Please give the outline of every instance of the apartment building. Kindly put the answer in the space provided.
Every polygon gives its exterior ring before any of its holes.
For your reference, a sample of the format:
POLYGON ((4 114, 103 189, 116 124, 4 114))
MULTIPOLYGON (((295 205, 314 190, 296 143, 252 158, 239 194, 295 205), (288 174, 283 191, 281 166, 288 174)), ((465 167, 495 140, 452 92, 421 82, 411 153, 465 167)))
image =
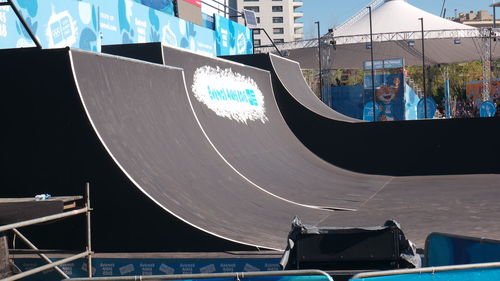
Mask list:
MULTIPOLYGON (((301 20, 303 13, 296 10, 304 5, 303 4, 302 0, 236 0, 236 5, 238 10, 241 11, 244 9, 255 11, 257 17, 258 27, 265 29, 274 42, 278 43, 283 42, 288 42, 298 40, 304 38, 304 25, 301 20)), ((254 29, 254 44, 255 46, 272 44, 264 33, 254 29)), ((240 17, 239 22, 243 24, 245 22, 240 17)))
POLYGON ((231 13, 231 9, 236 9, 235 5, 233 4, 232 6, 232 1, 228 0, 203 0, 201 3, 202 13, 212 16, 216 14, 220 16, 229 17, 231 13))
MULTIPOLYGON (((492 15, 486 10, 481 10, 476 12, 472 11, 468 13, 460 13, 455 17, 449 19, 463 24, 464 24, 480 28, 482 27, 484 28, 493 27, 494 22, 493 21, 493 15, 492 15)), ((499 21, 497 18, 497 23, 498 25, 499 21)))

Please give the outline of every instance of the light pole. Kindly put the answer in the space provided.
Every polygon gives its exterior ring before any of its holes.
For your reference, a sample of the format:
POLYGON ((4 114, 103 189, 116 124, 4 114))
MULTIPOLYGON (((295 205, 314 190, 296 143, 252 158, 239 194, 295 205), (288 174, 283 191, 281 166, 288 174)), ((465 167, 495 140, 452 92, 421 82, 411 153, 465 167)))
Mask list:
POLYGON ((376 120, 376 106, 375 87, 375 83, 374 79, 375 79, 374 68, 374 64, 373 43, 373 38, 372 19, 371 6, 368 6, 369 11, 370 31, 370 42, 371 62, 371 71, 372 89, 372 93, 373 113, 373 122, 377 121, 376 120))
POLYGON ((422 57, 423 77, 423 82, 424 102, 424 119, 427 119, 427 99, 426 82, 425 57, 425 53, 424 34, 424 23, 423 18, 419 18, 420 22, 421 21, 422 47, 422 57))
POLYGON ((319 71, 319 75, 320 89, 319 94, 320 92, 320 97, 318 98, 323 101, 322 89, 323 89, 322 71, 321 46, 320 27, 320 23, 321 22, 317 21, 314 23, 317 24, 318 43, 318 53, 319 71))

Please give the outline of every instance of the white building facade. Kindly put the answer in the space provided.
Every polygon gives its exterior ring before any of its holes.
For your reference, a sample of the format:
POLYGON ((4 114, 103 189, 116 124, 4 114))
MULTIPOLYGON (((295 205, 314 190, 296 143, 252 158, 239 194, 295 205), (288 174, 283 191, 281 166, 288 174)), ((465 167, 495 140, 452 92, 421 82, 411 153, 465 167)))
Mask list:
MULTIPOLYGON (((254 11, 256 14, 258 26, 256 27, 265 29, 274 42, 278 43, 287 42, 303 39, 304 37, 304 25, 301 21, 303 13, 296 10, 304 5, 303 4, 302 0, 236 0, 236 5, 238 10, 241 11, 245 9, 254 11)), ((272 44, 271 43, 263 31, 254 30, 254 45, 256 46, 272 44)), ((243 19, 239 18, 239 23, 244 24, 243 19)))
POLYGON ((229 8, 235 8, 235 7, 231 5, 231 1, 227 0, 203 0, 202 3, 202 13, 212 16, 215 14, 228 18, 232 10, 229 8))

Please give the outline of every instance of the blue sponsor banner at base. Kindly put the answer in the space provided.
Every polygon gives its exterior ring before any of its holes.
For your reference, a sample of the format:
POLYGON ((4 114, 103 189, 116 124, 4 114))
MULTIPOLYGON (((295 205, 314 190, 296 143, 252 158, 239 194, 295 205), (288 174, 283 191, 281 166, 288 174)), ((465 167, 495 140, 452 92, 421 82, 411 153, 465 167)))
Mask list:
MULTIPOLYGON (((115 276, 156 275, 185 274, 213 273, 234 272, 276 271, 281 270, 279 264, 280 258, 190 258, 170 259, 158 258, 93 258, 93 277, 115 276)), ((61 269, 72 278, 87 276, 87 264, 86 259, 80 259, 63 265, 62 264, 61 269)), ((13 262, 23 271, 28 270, 45 264, 44 260, 32 258, 16 258, 13 262)), ((48 281, 61 279, 59 274, 53 270, 38 274, 25 280, 43 280, 48 281)), ((294 281, 295 279, 287 279, 287 281, 294 281)), ((326 280, 317 280, 320 281, 328 281, 326 280)), ((318 279, 310 279, 314 281, 318 279)), ((52 259, 55 261, 59 259, 52 259)))

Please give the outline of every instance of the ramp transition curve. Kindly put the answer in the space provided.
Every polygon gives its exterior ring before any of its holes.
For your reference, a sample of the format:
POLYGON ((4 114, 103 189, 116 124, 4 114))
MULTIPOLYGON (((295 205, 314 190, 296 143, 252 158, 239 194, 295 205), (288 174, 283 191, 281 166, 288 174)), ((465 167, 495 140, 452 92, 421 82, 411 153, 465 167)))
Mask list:
MULTIPOLYGON (((200 120, 201 125, 222 154, 236 167, 242 167, 239 161, 251 160, 252 164, 273 168, 265 164, 280 159, 288 159, 274 150, 264 150, 272 153, 275 159, 259 162, 267 157, 257 159, 240 147, 240 143, 233 140, 244 140, 245 146, 255 142, 262 144, 261 148, 273 147, 267 142, 269 135, 284 147, 291 149, 284 152, 301 155, 306 148, 297 143, 294 136, 283 125, 283 117, 296 134, 295 121, 315 137, 322 137, 320 127, 313 126, 314 121, 321 120, 319 124, 330 126, 330 133, 340 139, 353 140, 354 145, 346 143, 341 147, 333 147, 329 153, 338 152, 341 156, 329 160, 334 164, 350 153, 349 159, 356 169, 378 170, 387 173, 406 171, 415 164, 430 159, 420 155, 410 164, 403 163, 407 154, 411 155, 412 146, 398 145, 399 150, 390 151, 384 150, 388 157, 402 165, 400 170, 397 165, 382 167, 388 161, 384 158, 376 159, 379 166, 368 166, 365 158, 380 155, 372 152, 374 148, 362 150, 366 155, 356 155, 358 136, 377 135, 379 131, 387 133, 406 144, 417 145, 416 140, 408 140, 397 134, 400 126, 403 133, 412 128, 421 133, 438 129, 457 135, 459 125, 468 128, 472 124, 481 127, 497 124, 498 120, 492 119, 466 122, 452 121, 453 126, 446 128, 449 123, 432 120, 413 122, 388 122, 380 123, 356 122, 329 109, 317 101, 310 91, 304 92, 304 80, 296 74, 300 72, 298 64, 276 57, 293 77, 296 85, 288 84, 284 87, 271 68, 273 87, 279 109, 269 106, 269 116, 273 116, 272 130, 268 131, 263 127, 253 135, 241 131, 245 126, 237 128, 222 125, 227 121, 217 119, 210 110, 193 98, 195 111, 200 120), (235 150, 245 153, 234 154, 235 150)), ((469 235, 493 237, 500 229, 491 223, 491 214, 500 214, 494 198, 499 195, 499 175, 476 174, 468 175, 393 177, 375 177, 371 179, 387 179, 379 189, 368 198, 361 197, 352 203, 359 210, 355 212, 331 212, 319 225, 352 226, 377 225, 387 218, 395 218, 402 223, 410 238, 422 246, 426 235, 433 231, 444 231, 469 235)), ((168 64, 184 68, 186 73, 186 80, 191 96, 195 95, 193 88, 196 69, 202 66, 216 66, 222 69, 233 68, 242 71, 242 67, 223 60, 214 60, 156 44, 113 46, 104 47, 105 51, 148 60, 152 62, 168 64)), ((279 194, 294 201, 309 200, 317 200, 313 191, 315 187, 314 181, 300 197, 292 197, 293 189, 278 189, 271 185, 262 185, 270 188, 271 192, 279 194)), ((476 170, 467 171, 473 164, 467 163, 463 170, 453 170, 461 165, 454 165, 452 170, 457 173, 466 169, 468 174, 477 171, 494 171, 496 167, 491 160, 476 170)), ((434 164, 413 173, 418 174, 426 172, 440 174, 447 170, 434 164)), ((301 162, 305 167, 318 160, 309 157, 301 162)), ((324 196, 335 196, 337 185, 333 185, 329 193, 323 193, 324 196)), ((338 177, 342 169, 333 168, 330 177, 338 177)), ((265 103, 269 105, 274 104, 268 95, 272 93, 267 91, 265 103)), ((425 151, 436 142, 431 141, 418 151, 425 151)), ((247 169, 241 169, 252 181, 255 174, 249 173, 247 169)), ((354 173, 350 174, 360 176, 359 181, 365 180, 370 176, 354 173)), ((449 143, 440 139, 438 148, 449 143)), ((449 153, 450 147, 443 147, 442 151, 449 153)), ((386 147, 379 143, 378 149, 382 151, 386 147)), ((321 151, 316 151, 318 155, 323 156, 321 151)), ((256 182, 265 180, 257 177, 256 182)), ((222 83, 215 78, 214 83, 222 83)), ((485 155, 475 158, 483 159, 485 155)))
MULTIPOLYGON (((2 82, 7 85, 2 118, 4 130, 9 137, 4 139, 6 150, 2 162, 7 188, 2 189, 1 196, 32 196, 43 192, 56 195, 79 194, 85 181, 91 181, 94 212, 94 243, 96 251, 217 251, 255 247, 283 249, 292 216, 298 215, 307 223, 317 225, 378 225, 383 220, 396 216, 404 226, 410 225, 409 237, 418 241, 424 231, 448 231, 461 234, 477 232, 492 238, 490 233, 500 233, 487 217, 500 213, 496 205, 499 177, 494 175, 431 177, 396 177, 363 175, 338 168, 318 158, 299 142, 288 128, 275 101, 269 73, 239 64, 201 56, 170 48, 157 48, 168 63, 182 68, 164 66, 111 56, 71 50, 13 50, 0 52, 2 82), (326 208, 357 208, 359 212, 330 212, 326 208), (226 77, 239 80, 245 89, 233 88, 226 77), (243 115, 231 110, 238 107, 233 102, 245 103, 243 115), (207 95, 203 96, 198 89, 200 85, 207 95), (453 220, 457 217, 462 218, 459 224, 453 220), (218 103, 207 102, 207 96, 218 103)), ((60 233, 51 234, 52 241, 78 237, 78 229, 61 229, 60 233)))
POLYGON ((366 173, 399 176, 500 173, 500 166, 497 161, 500 157, 500 152, 488 134, 500 126, 500 118, 448 119, 383 122, 364 122, 347 117, 329 108, 319 100, 306 84, 298 63, 272 54, 256 54, 252 55, 225 57, 228 59, 271 71, 274 92, 281 112, 290 128, 306 147, 322 158, 335 165, 349 170, 366 173))
MULTIPOLYGON (((2 67, 0 72, 5 91, 2 113, 2 126, 5 133, 2 166, 5 187, 1 188, 1 196, 31 196, 42 193, 56 195, 81 194, 86 181, 90 181, 92 194, 94 251, 213 251, 251 249, 258 247, 279 249, 285 246, 289 225, 294 215, 304 216, 308 221, 319 222, 330 211, 304 207, 278 199, 254 188, 249 182, 234 172, 215 151, 201 130, 192 110, 181 69, 157 65, 110 56, 67 49, 57 50, 16 50, 0 52, 2 67)), ((79 248, 78 241, 85 241, 77 220, 73 229, 60 228, 58 232, 51 232, 51 239, 35 241, 38 245, 50 247, 70 247, 79 248)))

